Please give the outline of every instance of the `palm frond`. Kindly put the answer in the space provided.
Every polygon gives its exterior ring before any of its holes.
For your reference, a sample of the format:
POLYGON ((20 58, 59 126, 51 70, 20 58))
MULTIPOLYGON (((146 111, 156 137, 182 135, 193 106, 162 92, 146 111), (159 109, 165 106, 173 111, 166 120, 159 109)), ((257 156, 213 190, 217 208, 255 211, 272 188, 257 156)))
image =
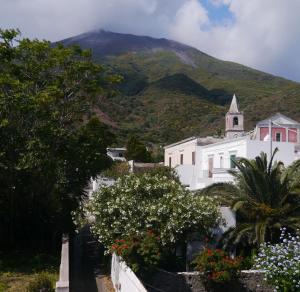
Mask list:
MULTIPOLYGON (((254 159, 250 160, 245 158, 240 158, 234 161, 236 169, 229 172, 235 177, 236 185, 229 187, 223 184, 218 184, 218 187, 224 187, 223 191, 226 196, 231 199, 231 206, 237 213, 237 224, 236 228, 228 231, 224 236, 224 242, 230 242, 233 244, 240 244, 241 242, 260 245, 259 244, 277 236, 279 226, 285 226, 292 229, 300 227, 300 159, 291 166, 286 169, 281 161, 274 161, 275 156, 278 151, 277 147, 269 160, 266 153, 262 153, 254 159)), ((208 191, 213 190, 215 186, 211 186, 205 190, 208 191)))

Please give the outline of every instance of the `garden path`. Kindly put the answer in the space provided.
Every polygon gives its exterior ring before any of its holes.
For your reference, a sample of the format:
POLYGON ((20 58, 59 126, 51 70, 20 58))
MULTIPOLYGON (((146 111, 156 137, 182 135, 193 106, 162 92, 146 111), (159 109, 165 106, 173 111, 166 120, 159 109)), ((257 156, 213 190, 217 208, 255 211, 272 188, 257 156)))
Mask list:
POLYGON ((76 235, 73 241, 71 250, 70 273, 70 292, 110 292, 112 285, 110 282, 106 272, 107 268, 105 266, 103 253, 103 249, 99 243, 93 238, 91 234, 88 226, 86 226, 76 235))

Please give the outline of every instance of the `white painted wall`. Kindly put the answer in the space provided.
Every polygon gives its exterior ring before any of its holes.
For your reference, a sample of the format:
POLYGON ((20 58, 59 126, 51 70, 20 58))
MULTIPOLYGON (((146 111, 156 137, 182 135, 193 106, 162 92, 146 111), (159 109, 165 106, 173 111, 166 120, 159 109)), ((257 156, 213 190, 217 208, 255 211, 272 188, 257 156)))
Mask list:
MULTIPOLYGON (((295 154, 295 143, 285 142, 274 142, 273 141, 272 146, 273 152, 276 146, 279 150, 276 155, 275 154, 274 160, 281 161, 283 162, 285 166, 292 164, 295 159, 297 159, 296 155, 295 154)), ((247 147, 247 156, 245 157, 252 159, 259 155, 260 155, 261 152, 265 152, 269 157, 270 149, 270 145, 269 141, 248 140, 247 147)))
POLYGON ((234 211, 231 208, 223 206, 221 208, 220 206, 220 211, 225 224, 221 226, 220 226, 223 232, 223 233, 227 231, 229 229, 236 226, 236 215, 234 211))
MULTIPOLYGON (((264 152, 269 155, 270 149, 270 145, 268 141, 251 140, 249 136, 245 136, 236 139, 224 140, 220 142, 203 146, 196 146, 196 165, 182 165, 175 167, 182 183, 189 186, 189 189, 194 190, 203 188, 213 183, 222 182, 233 182, 232 176, 228 174, 227 170, 231 168, 231 161, 230 156, 234 155, 237 157, 244 157, 248 159, 252 159, 264 152), (208 178, 209 166, 209 157, 213 158, 213 173, 212 178, 208 178)), ((287 166, 299 157, 295 153, 295 144, 287 142, 273 142, 273 150, 277 147, 279 150, 275 156, 275 160, 284 162, 283 163, 287 166)))
POLYGON ((247 137, 240 138, 229 140, 225 140, 222 142, 211 144, 206 146, 202 146, 202 155, 203 159, 202 164, 202 168, 203 172, 208 171, 208 158, 213 156, 213 164, 214 168, 222 168, 220 164, 220 157, 223 157, 223 168, 228 169, 230 168, 230 155, 235 155, 238 157, 246 157, 247 153, 247 137))
POLYGON ((56 292, 69 292, 69 240, 68 235, 64 235, 62 239, 61 259, 60 270, 59 276, 59 280, 56 284, 56 292))
POLYGON ((131 269, 127 266, 125 262, 120 260, 120 257, 118 256, 114 253, 112 257, 111 272, 111 277, 115 290, 115 291, 120 292, 148 292, 147 291, 143 285, 131 269))
POLYGON ((181 183, 186 186, 189 187, 193 185, 193 180, 196 175, 196 170, 195 165, 179 165, 175 167, 175 169, 180 178, 181 183))

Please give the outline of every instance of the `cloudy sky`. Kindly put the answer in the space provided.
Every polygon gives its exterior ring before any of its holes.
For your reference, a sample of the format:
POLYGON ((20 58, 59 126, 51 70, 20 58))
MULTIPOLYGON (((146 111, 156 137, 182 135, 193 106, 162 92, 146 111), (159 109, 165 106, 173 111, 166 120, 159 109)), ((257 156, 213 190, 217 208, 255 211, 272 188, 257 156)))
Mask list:
POLYGON ((257 69, 285 77, 300 82, 300 0, 0 0, 0 28, 19 28, 24 36, 42 38, 54 41, 99 28, 105 29, 117 32, 123 32, 156 37, 167 37, 193 46, 209 54, 224 60, 229 60, 244 64, 257 69))

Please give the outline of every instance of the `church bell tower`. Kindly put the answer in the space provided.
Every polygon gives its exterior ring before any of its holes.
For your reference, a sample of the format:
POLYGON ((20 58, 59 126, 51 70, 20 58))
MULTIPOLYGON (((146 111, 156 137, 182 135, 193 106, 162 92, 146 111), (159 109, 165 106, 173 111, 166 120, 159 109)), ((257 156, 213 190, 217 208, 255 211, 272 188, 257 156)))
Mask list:
POLYGON ((233 139, 231 138, 236 138, 244 135, 244 113, 239 111, 238 106, 236 95, 234 93, 229 110, 226 114, 225 120, 225 130, 226 138, 233 139))

